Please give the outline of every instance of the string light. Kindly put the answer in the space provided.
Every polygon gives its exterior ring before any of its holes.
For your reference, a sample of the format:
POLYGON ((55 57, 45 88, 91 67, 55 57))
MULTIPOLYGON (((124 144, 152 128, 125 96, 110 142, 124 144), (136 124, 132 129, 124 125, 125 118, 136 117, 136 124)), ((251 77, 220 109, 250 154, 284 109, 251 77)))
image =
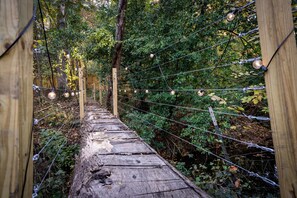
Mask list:
POLYGON ((67 91, 65 94, 64 92, 64 97, 67 98, 69 97, 69 93, 67 91))
POLYGON ((204 90, 199 90, 198 93, 199 96, 203 96, 205 92, 204 90))
POLYGON ((171 95, 175 95, 175 91, 173 89, 170 93, 171 95))
POLYGON ((150 58, 154 58, 154 54, 150 54, 150 58))
POLYGON ((80 93, 76 92, 75 95, 78 95, 80 93))
POLYGON ((126 72, 128 69, 128 67, 125 67, 126 72))
POLYGON ((254 66, 252 67, 258 70, 260 69, 264 71, 267 71, 267 67, 264 66, 263 63, 261 59, 260 59, 253 61, 253 64, 252 65, 254 66))
POLYGON ((228 22, 229 21, 230 22, 234 20, 235 16, 236 15, 232 12, 230 13, 228 13, 226 18, 228 22))
POLYGON ((134 93, 137 93, 137 90, 134 90, 134 93))
POLYGON ((149 93, 149 90, 145 90, 145 93, 149 93))
POLYGON ((124 93, 128 92, 126 91, 128 90, 124 90, 124 93))
POLYGON ((253 63, 253 67, 256 69, 260 69, 262 65, 263 65, 261 60, 255 60, 253 63))
POLYGON ((72 91, 71 96, 74 96, 76 94, 73 92, 72 91))
POLYGON ((53 89, 52 91, 48 93, 48 97, 50 100, 54 100, 56 98, 56 94, 53 89))

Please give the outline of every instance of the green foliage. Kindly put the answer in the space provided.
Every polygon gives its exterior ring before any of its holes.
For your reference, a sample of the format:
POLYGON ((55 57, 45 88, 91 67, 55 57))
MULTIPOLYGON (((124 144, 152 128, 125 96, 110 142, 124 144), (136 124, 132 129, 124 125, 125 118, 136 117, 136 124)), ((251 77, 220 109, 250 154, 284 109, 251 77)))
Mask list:
MULTIPOLYGON (((121 71, 120 80, 120 89, 127 91, 119 93, 121 102, 137 108, 135 109, 123 105, 122 117, 124 121, 166 157, 174 161, 175 166, 183 173, 196 181, 197 185, 203 188, 215 197, 243 197, 252 187, 248 181, 241 175, 237 175, 242 183, 239 187, 234 187, 233 175, 225 164, 218 160, 208 159, 207 153, 211 152, 221 156, 222 141, 228 145, 228 151, 235 154, 240 147, 207 132, 215 132, 211 118, 208 112, 208 107, 212 107, 216 111, 221 112, 261 116, 267 112, 266 92, 261 90, 243 92, 243 88, 264 85, 263 75, 254 70, 251 63, 237 64, 241 60, 261 56, 259 43, 253 35, 247 35, 241 38, 235 38, 232 32, 243 33, 255 28, 256 19, 247 20, 250 14, 245 11, 237 13, 233 22, 222 20, 214 24, 212 23, 225 16, 233 8, 245 5, 246 1, 227 0, 189 1, 172 0, 168 1, 130 0, 126 16, 125 39, 123 43, 123 52, 122 65, 130 69, 121 71), (176 147, 180 154, 170 152, 165 143, 173 139, 180 143, 169 146, 176 147), (167 131, 188 141, 196 147, 191 147, 163 131, 167 131), (196 156, 197 160, 189 161, 182 159, 189 154, 196 156), (201 110, 196 110, 174 107, 181 106, 201 110), (170 95, 171 88, 176 91, 175 95, 170 95), (200 89, 204 89, 204 94, 198 93, 200 89), (150 92, 148 94, 144 93, 147 88, 150 92), (204 165, 200 162, 206 158, 204 165), (140 90, 136 94, 133 90, 140 90), (154 54, 152 59, 149 54, 154 54)), ((216 118, 221 131, 226 135, 236 130, 236 117, 215 113, 216 118)))
MULTIPOLYGON (((40 191, 39 196, 56 197, 67 197, 69 186, 68 182, 70 177, 70 173, 73 171, 75 163, 75 155, 77 155, 79 151, 79 145, 75 144, 69 144, 65 143, 67 144, 62 148, 60 153, 57 157, 54 163, 48 176, 44 182, 40 191)), ((48 168, 50 164, 57 154, 57 153, 60 148, 68 139, 60 132, 54 130, 44 129, 40 131, 40 148, 44 147, 49 141, 50 142, 47 146, 42 153, 42 158, 36 163, 39 163, 43 161, 47 161, 48 165, 44 167, 44 172, 36 173, 35 177, 40 179, 38 181, 43 177, 45 172, 48 168), (52 142, 50 139, 53 138, 52 142)))

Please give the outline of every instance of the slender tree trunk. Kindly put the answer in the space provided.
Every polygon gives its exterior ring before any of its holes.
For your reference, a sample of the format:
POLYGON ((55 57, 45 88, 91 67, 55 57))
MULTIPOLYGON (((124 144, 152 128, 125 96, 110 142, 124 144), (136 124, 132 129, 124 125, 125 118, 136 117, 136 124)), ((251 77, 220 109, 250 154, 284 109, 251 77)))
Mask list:
MULTIPOLYGON (((58 88, 63 89, 67 88, 66 87, 67 81, 67 76, 65 72, 66 64, 66 58, 64 54, 66 51, 66 53, 69 52, 65 49, 63 49, 62 52, 61 63, 61 67, 59 67, 57 68, 58 76, 58 88)), ((59 6, 60 12, 58 16, 58 29, 62 30, 65 29, 66 25, 65 10, 65 0, 61 0, 61 4, 59 6)))
MULTIPOLYGON (((115 38, 116 42, 114 49, 114 53, 112 63, 112 68, 117 68, 118 73, 119 73, 121 60, 122 46, 122 42, 124 33, 125 17, 125 13, 127 5, 127 1, 129 0, 119 0, 118 8, 118 12, 117 21, 115 38)), ((112 91, 109 87, 108 91, 107 100, 107 108, 110 109, 111 107, 111 101, 112 91)), ((110 81, 112 82, 112 77, 110 77, 110 81)))

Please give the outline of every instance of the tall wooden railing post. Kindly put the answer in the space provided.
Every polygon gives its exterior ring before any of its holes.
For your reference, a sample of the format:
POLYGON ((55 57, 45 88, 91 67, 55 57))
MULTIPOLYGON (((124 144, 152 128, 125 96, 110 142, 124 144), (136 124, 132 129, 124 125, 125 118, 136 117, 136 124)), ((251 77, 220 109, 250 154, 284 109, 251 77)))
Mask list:
POLYGON ((82 121, 84 117, 84 92, 83 88, 84 90, 83 81, 83 72, 81 68, 79 68, 79 98, 80 114, 80 121, 82 121))
POLYGON ((84 104, 85 104, 87 99, 86 98, 86 89, 87 91, 86 83, 86 79, 84 76, 83 81, 83 86, 84 84, 83 88, 84 86, 83 92, 84 100, 84 104))
POLYGON ((297 53, 295 37, 294 33, 292 32, 294 27, 293 22, 291 6, 291 0, 256 0, 257 19, 259 27, 260 39, 263 62, 264 66, 266 66, 279 46, 284 42, 277 53, 272 60, 265 75, 266 86, 271 123, 273 140, 281 194, 283 198, 297 198, 297 53), (284 39, 288 37, 286 41, 284 39))
POLYGON ((33 83, 33 54, 32 50, 33 38, 33 23, 32 16, 33 0, 0 0, 0 55, 4 56, 0 57, 0 197, 32 197, 33 173, 33 165, 32 156, 33 152, 32 135, 33 95, 32 87, 33 83), (31 24, 19 40, 13 46, 12 44, 24 28, 31 20, 31 24), (2 55, 11 44, 12 46, 8 52, 2 55))
POLYGON ((93 86, 93 96, 95 102, 96 100, 96 88, 95 90, 96 86, 94 81, 93 86))
POLYGON ((117 118, 118 116, 118 88, 117 85, 118 87, 117 83, 118 85, 117 80, 117 68, 113 68, 112 70, 113 76, 113 113, 117 118))
POLYGON ((99 100, 101 107, 103 105, 102 102, 102 93, 103 85, 102 87, 101 77, 99 77, 99 100))

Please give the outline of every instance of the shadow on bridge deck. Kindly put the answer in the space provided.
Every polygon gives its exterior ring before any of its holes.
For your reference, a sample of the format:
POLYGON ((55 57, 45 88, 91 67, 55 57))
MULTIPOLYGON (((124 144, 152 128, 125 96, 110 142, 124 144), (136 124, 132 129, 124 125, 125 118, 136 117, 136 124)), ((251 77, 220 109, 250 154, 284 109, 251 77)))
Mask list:
POLYGON ((198 188, 160 156, 138 136, 135 132, 131 130, 124 124, 105 109, 99 107, 98 103, 89 103, 86 107, 86 113, 85 120, 81 128, 82 138, 80 156, 76 164, 74 178, 69 197, 100 197, 104 198, 145 197, 175 197, 179 198, 192 197, 209 197, 207 194, 198 188))

